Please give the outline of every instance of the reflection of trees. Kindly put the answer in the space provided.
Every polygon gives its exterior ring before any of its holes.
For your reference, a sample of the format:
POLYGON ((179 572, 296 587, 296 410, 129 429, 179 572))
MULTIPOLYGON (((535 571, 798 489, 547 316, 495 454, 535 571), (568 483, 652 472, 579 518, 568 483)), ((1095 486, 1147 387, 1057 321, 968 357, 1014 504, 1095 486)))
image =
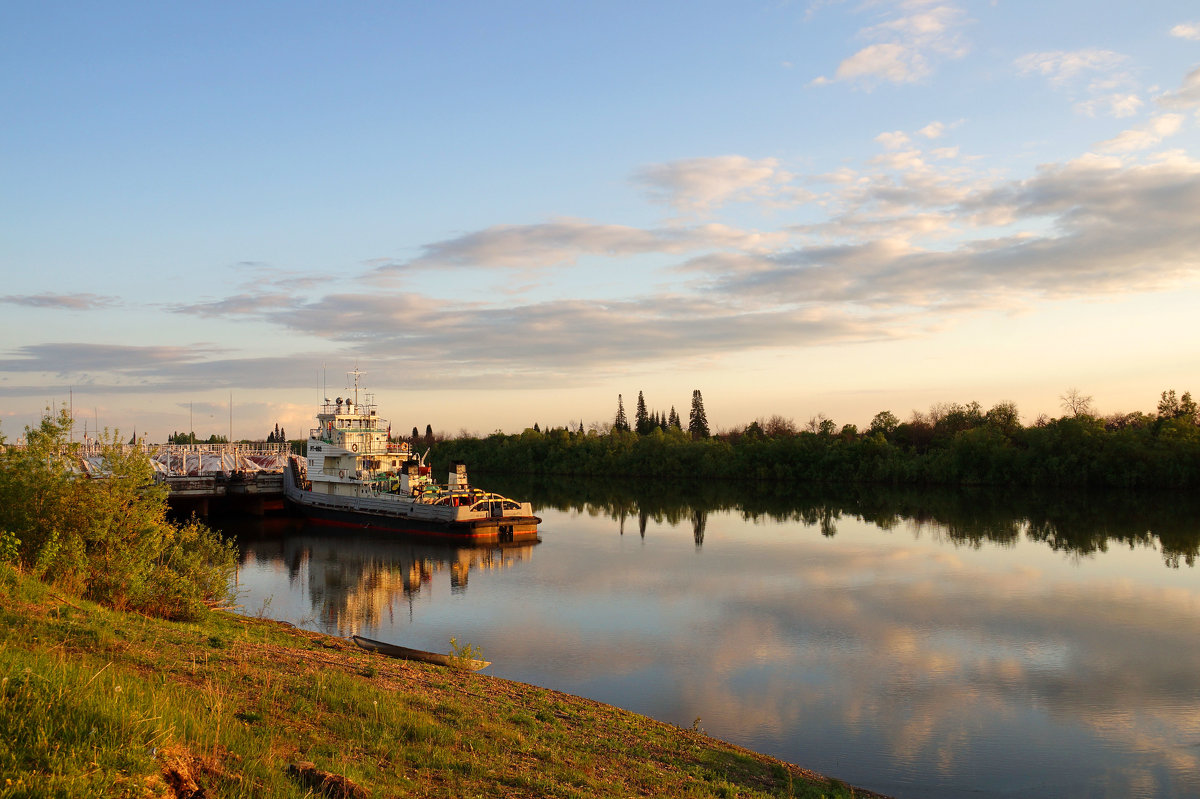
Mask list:
POLYGON ((489 475, 489 484, 508 481, 497 489, 503 493, 531 498, 535 506, 622 520, 635 514, 643 537, 649 521, 672 526, 694 524, 696 512, 733 511, 748 520, 798 521, 828 537, 836 534, 838 518, 855 517, 889 531, 902 521, 914 523, 919 530, 930 530, 962 547, 1015 546, 1023 537, 1079 557, 1105 551, 1111 542, 1130 547, 1157 546, 1169 567, 1194 566, 1200 554, 1200 496, 1169 492, 1105 492, 1101 494, 1067 491, 1054 493, 982 488, 898 488, 864 485, 839 486, 808 484, 775 485, 766 482, 611 480, 574 478, 566 479, 489 475))
POLYGON ((509 568, 530 558, 535 543, 479 547, 453 546, 419 543, 395 537, 375 537, 368 534, 350 535, 315 535, 307 530, 297 535, 240 541, 243 563, 251 557, 258 563, 285 565, 292 583, 307 574, 307 588, 314 612, 319 621, 345 635, 357 633, 360 629, 378 627, 381 622, 394 616, 398 606, 404 610, 422 590, 431 585, 438 574, 446 574, 452 593, 465 592, 471 571, 509 568))
POLYGON ((701 509, 693 509, 692 516, 692 523, 694 542, 698 550, 703 545, 705 529, 707 524, 708 511, 701 509))

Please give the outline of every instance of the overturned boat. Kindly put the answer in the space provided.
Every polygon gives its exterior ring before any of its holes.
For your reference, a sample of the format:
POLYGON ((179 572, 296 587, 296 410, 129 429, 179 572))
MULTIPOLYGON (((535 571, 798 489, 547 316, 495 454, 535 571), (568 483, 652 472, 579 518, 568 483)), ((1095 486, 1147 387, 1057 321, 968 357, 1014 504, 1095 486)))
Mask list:
POLYGON ((504 543, 536 540, 539 521, 530 505, 469 485, 465 464, 452 462, 446 483, 436 483, 422 457, 415 456, 407 442, 390 443, 387 423, 379 417, 373 401, 358 403, 358 376, 355 372, 354 399, 325 400, 317 415, 318 426, 309 432, 306 457, 290 456, 283 479, 285 500, 314 522, 352 527, 391 530, 399 533, 470 543, 504 543))

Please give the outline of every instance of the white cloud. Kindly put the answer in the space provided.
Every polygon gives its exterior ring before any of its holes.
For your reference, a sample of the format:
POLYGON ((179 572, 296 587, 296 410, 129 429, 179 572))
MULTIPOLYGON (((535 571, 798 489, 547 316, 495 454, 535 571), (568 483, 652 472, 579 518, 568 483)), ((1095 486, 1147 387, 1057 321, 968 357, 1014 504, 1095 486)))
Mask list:
POLYGON ((907 134, 900 131, 882 133, 875 137, 875 141, 879 143, 887 150, 897 150, 910 145, 911 141, 907 134))
POLYGON ((1150 120, 1146 125, 1124 131, 1116 137, 1099 143, 1095 146, 1099 152, 1114 153, 1125 153, 1148 149, 1160 143, 1164 139, 1177 133, 1182 126, 1183 116, 1176 114, 1164 114, 1150 120))
POLYGON ((858 36, 873 42, 842 61, 832 78, 821 76, 812 81, 812 85, 824 85, 835 82, 850 82, 869 87, 881 82, 901 84, 918 82, 931 75, 938 60, 962 58, 969 50, 959 31, 967 23, 963 10, 949 4, 931 4, 909 2, 896 5, 897 16, 861 30, 858 36))
POLYGON ((942 137, 946 131, 946 127, 944 123, 935 121, 927 125, 918 131, 919 134, 929 139, 937 139, 942 137))
POLYGON ((1084 49, 1075 51, 1057 51, 1033 53, 1027 54, 1016 59, 1015 64, 1022 75, 1036 74, 1045 77, 1054 85, 1061 87, 1076 81, 1083 76, 1093 73, 1115 74, 1128 62, 1128 57, 1112 51, 1096 49, 1084 49))
POLYGON ((731 202, 762 201, 773 203, 793 204, 808 198, 791 185, 794 176, 780 168, 779 162, 772 158, 754 160, 737 154, 717 157, 688 159, 642 167, 634 176, 634 182, 644 188, 651 199, 688 212, 702 212, 711 210, 731 202))
POLYGON ((1170 35, 1175 37, 1182 38, 1194 41, 1200 41, 1200 22, 1190 22, 1177 24, 1170 31, 1170 35))
POLYGON ((1144 104, 1141 98, 1135 94, 1114 93, 1076 104, 1078 109, 1089 116, 1094 116, 1098 113, 1105 113, 1115 118, 1125 118, 1135 115, 1144 104))

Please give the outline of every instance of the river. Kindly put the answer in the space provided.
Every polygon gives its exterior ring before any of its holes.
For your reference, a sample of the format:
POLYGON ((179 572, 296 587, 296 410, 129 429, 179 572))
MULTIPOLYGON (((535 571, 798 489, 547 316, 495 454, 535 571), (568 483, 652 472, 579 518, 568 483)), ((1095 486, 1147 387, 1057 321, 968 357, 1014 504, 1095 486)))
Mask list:
POLYGON ((242 611, 341 636, 356 634, 447 653, 451 637, 481 649, 493 675, 586 696, 721 738, 895 797, 1200 797, 1200 621, 1200 501, 1179 495, 1039 497, 1023 494, 808 490, 555 481, 505 484, 481 483, 533 501, 543 519, 540 544, 477 549, 424 545, 366 533, 332 533, 285 518, 228 524, 243 550, 237 578, 242 611))

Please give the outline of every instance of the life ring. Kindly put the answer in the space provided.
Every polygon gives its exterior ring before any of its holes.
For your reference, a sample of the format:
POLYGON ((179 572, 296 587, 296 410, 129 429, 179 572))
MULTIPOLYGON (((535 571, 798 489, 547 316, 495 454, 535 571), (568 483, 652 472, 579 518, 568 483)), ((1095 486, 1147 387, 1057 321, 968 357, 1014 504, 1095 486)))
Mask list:
POLYGON ((354 444, 352 444, 351 448, 353 452, 357 452, 358 450, 358 446, 355 442, 354 444))
POLYGON ((340 470, 339 473, 339 478, 345 478, 345 470, 340 470))

